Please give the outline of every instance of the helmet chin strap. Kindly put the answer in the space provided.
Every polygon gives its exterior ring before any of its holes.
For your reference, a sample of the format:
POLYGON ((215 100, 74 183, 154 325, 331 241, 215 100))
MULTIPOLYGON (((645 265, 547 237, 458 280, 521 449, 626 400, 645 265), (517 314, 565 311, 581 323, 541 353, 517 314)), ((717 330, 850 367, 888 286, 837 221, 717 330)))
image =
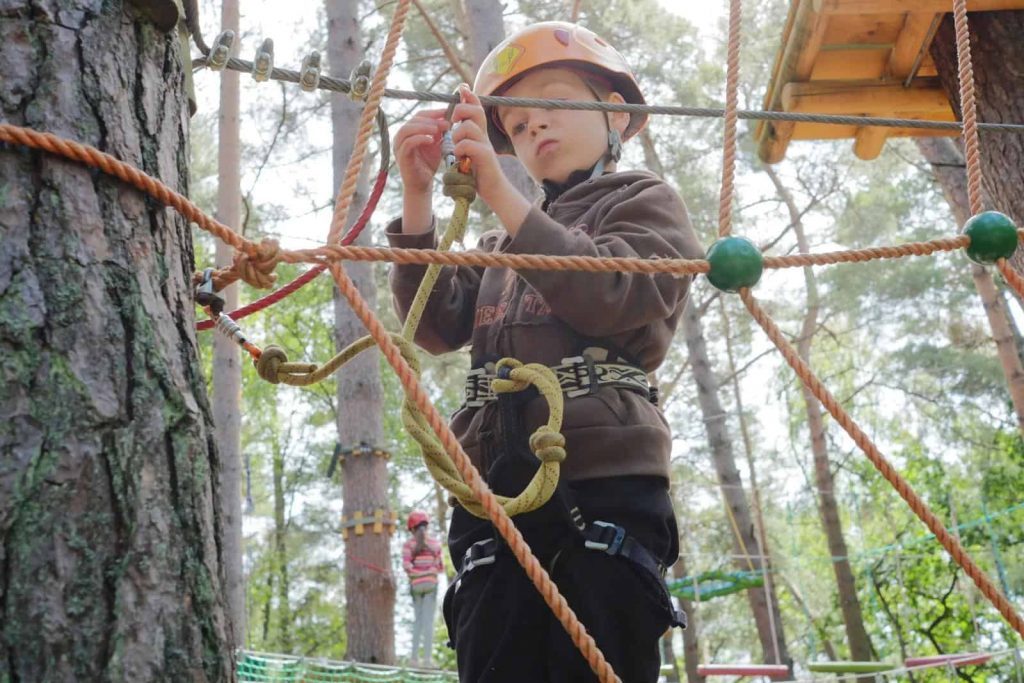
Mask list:
MULTIPOLYGON (((603 174, 608 163, 616 163, 620 160, 622 153, 622 139, 620 134, 617 130, 613 129, 610 123, 610 114, 605 113, 603 117, 607 133, 607 150, 595 164, 592 168, 590 176, 591 179, 601 176, 603 174)), ((601 101, 603 100, 598 91, 589 80, 584 79, 584 82, 593 95, 596 101, 601 101)))

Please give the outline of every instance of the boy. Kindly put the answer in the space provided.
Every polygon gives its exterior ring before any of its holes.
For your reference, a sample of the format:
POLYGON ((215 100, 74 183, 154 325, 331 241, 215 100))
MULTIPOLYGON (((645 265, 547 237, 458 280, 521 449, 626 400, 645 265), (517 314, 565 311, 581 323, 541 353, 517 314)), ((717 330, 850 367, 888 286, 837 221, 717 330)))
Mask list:
MULTIPOLYGON (((657 640, 670 625, 682 625, 663 584, 664 569, 678 557, 678 534, 668 490, 670 432, 646 378, 665 359, 691 280, 667 275, 538 271, 450 267, 441 272, 415 341, 431 353, 450 352, 470 343, 473 370, 467 380, 467 399, 450 426, 495 492, 516 495, 538 466, 525 440, 546 418, 546 406, 534 391, 494 398, 488 387, 495 361, 505 356, 558 368, 566 398, 563 428, 567 452, 558 493, 543 508, 514 518, 529 544, 623 681, 630 683, 656 681, 660 662, 657 640)), ((643 96, 622 56, 596 35, 571 23, 545 22, 526 28, 497 46, 482 64, 472 93, 465 85, 453 114, 455 155, 471 159, 479 197, 492 209, 505 229, 483 235, 477 248, 493 252, 655 258, 700 258, 703 254, 680 198, 664 181, 647 172, 615 171, 622 144, 646 124, 646 114, 480 106, 479 95, 643 103, 643 96), (499 166, 497 153, 514 153, 544 190, 544 199, 535 205, 515 190, 499 166)), ((455 507, 448 541, 459 574, 444 598, 444 612, 463 682, 546 681, 594 681, 590 668, 488 523, 455 507)), ((440 161, 439 141, 448 127, 443 109, 418 113, 396 133, 394 147, 404 186, 402 218, 386 228, 391 245, 431 249, 435 243, 430 187, 440 161)), ((396 266, 390 282, 400 316, 405 316, 425 269, 421 266, 396 266)))

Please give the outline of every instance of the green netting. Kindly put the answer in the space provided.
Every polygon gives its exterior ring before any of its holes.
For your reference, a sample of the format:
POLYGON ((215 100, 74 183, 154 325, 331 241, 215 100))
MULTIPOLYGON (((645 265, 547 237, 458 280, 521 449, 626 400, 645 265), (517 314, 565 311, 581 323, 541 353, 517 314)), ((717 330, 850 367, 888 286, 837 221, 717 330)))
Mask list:
POLYGON ((667 582, 669 590, 672 595, 687 600, 700 602, 751 588, 763 586, 764 576, 758 572, 726 572, 714 570, 694 576, 674 579, 667 582))
POLYGON ((458 680, 456 673, 445 671, 427 672, 394 667, 370 666, 348 662, 303 659, 292 657, 241 652, 238 657, 237 674, 240 683, 399 683, 452 683, 458 680))

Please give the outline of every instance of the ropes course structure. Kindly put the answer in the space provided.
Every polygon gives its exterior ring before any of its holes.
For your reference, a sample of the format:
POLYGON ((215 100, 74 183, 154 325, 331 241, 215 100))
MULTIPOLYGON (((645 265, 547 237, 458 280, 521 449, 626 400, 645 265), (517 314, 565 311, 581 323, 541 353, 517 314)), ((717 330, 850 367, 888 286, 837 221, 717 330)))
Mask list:
MULTIPOLYGON (((751 293, 764 270, 896 258, 962 249, 976 262, 996 266, 1010 285, 1024 298, 1024 280, 1007 263, 1023 233, 1003 214, 982 211, 979 130, 1024 133, 1024 125, 977 123, 965 0, 953 0, 971 211, 975 214, 959 236, 888 247, 765 258, 751 241, 733 235, 732 208, 735 192, 736 122, 741 118, 765 118, 862 125, 960 129, 960 124, 865 117, 816 116, 740 111, 737 106, 740 0, 730 0, 727 93, 725 110, 652 106, 642 109, 653 114, 725 117, 722 185, 719 205, 718 236, 704 260, 642 259, 493 254, 445 251, 464 225, 474 190, 467 167, 449 169, 456 177, 448 183, 457 204, 445 242, 440 250, 413 250, 356 246, 350 243, 370 218, 368 212, 343 236, 375 119, 380 122, 380 104, 383 96, 453 103, 453 96, 389 90, 385 87, 412 0, 398 0, 378 67, 371 79, 361 74, 361 85, 319 76, 318 59, 308 61, 306 73, 297 73, 228 58, 219 40, 202 61, 273 78, 353 93, 365 100, 354 147, 340 189, 324 245, 314 249, 286 250, 272 240, 252 241, 203 213, 195 204, 157 180, 95 148, 22 127, 0 124, 0 141, 46 151, 97 168, 169 206, 237 251, 231 268, 196 273, 197 300, 212 317, 206 326, 216 326, 249 352, 264 380, 304 385, 324 379, 353 356, 376 345, 397 375, 407 395, 402 415, 422 445, 428 470, 473 512, 491 522, 602 683, 620 680, 529 548, 511 516, 543 504, 557 481, 558 463, 565 457, 564 440, 559 433, 562 394, 549 369, 504 358, 495 391, 520 391, 533 384, 551 401, 551 420, 529 440, 542 465, 528 489, 513 499, 498 498, 487 486, 421 385, 412 339, 419 316, 411 314, 401 335, 388 332, 353 284, 342 263, 347 260, 426 264, 435 272, 443 265, 688 275, 705 274, 716 288, 736 294, 802 381, 842 427, 1017 634, 1024 636, 1024 620, 968 553, 811 370, 751 293), (314 264, 299 280, 327 271, 370 334, 322 365, 288 362, 282 350, 272 346, 261 349, 247 339, 230 315, 219 309, 216 291, 240 279, 257 288, 270 288, 275 282, 274 269, 279 262, 314 264)), ((483 98, 488 105, 634 111, 636 106, 510 98, 483 98)), ((266 306, 302 286, 293 284, 273 294, 266 306)), ((190 24, 200 50, 206 46, 197 32, 193 6, 190 24)), ((431 287, 427 277, 421 290, 421 311, 431 287)), ((383 160, 378 180, 386 174, 383 160)))

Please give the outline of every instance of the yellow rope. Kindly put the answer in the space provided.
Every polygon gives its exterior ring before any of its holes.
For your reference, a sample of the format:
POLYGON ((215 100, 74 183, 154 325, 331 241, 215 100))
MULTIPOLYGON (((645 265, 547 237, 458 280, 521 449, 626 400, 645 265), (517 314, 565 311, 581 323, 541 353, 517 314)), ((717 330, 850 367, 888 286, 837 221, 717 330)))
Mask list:
MULTIPOLYGON (((549 404, 548 422, 536 430, 529 439, 529 447, 542 463, 528 485, 515 497, 497 496, 499 502, 510 516, 538 509, 551 498, 559 481, 561 461, 565 458, 565 438, 560 432, 564 413, 564 399, 558 379, 550 368, 537 364, 524 364, 513 359, 503 359, 497 363, 497 370, 508 369, 508 379, 495 379, 491 386, 497 394, 522 391, 534 385, 549 404)), ((402 407, 402 423, 420 446, 426 466, 436 481, 457 498, 468 511, 481 518, 487 518, 486 512, 462 477, 443 445, 414 401, 407 394, 402 407)), ((268 382, 302 386, 311 385, 324 380, 361 352, 376 345, 371 336, 365 336, 349 345, 323 365, 288 362, 285 352, 279 347, 271 345, 265 348, 257 363, 258 374, 268 382)), ((453 243, 464 238, 470 205, 476 196, 474 178, 453 166, 444 175, 444 193, 455 200, 455 208, 438 246, 440 252, 448 251, 453 243)), ((420 284, 405 321, 402 333, 390 335, 418 379, 421 366, 412 342, 443 265, 436 263, 429 266, 420 284)))

